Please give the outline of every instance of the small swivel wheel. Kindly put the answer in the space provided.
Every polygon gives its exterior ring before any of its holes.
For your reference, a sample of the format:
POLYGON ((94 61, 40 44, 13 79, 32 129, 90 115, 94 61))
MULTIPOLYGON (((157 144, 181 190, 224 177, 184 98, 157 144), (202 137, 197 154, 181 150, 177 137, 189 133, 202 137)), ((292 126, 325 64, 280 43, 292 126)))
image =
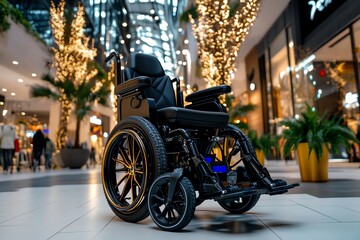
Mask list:
POLYGON ((149 192, 148 204, 150 215, 157 226, 166 231, 179 231, 188 225, 194 215, 196 203, 195 191, 193 185, 187 177, 180 178, 176 184, 172 199, 168 202, 168 196, 170 183, 171 173, 166 173, 157 178, 152 185, 149 192))

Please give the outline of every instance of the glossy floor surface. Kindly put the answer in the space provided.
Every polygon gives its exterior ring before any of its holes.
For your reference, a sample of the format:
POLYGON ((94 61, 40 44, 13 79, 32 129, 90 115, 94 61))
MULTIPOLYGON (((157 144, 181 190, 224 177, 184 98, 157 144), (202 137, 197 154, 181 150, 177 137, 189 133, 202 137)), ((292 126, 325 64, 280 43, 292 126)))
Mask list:
MULTIPOLYGON (((122 239, 175 239, 209 239, 243 239, 288 240, 323 239, 330 240, 334 239, 347 240, 360 239, 360 172, 359 163, 331 163, 329 170, 330 181, 326 183, 300 183, 301 186, 285 194, 274 196, 263 195, 257 205, 248 214, 238 215, 230 215, 215 202, 210 200, 197 207, 194 218, 182 232, 175 233, 160 231, 150 218, 136 224, 125 222, 115 216, 107 204, 102 190, 99 166, 75 170, 64 169, 46 171, 42 169, 34 174, 26 169, 10 174, 0 174, 0 240, 12 239, 122 239)), ((299 182, 299 173, 295 162, 271 161, 266 163, 270 172, 274 178, 283 178, 292 183, 299 182)))

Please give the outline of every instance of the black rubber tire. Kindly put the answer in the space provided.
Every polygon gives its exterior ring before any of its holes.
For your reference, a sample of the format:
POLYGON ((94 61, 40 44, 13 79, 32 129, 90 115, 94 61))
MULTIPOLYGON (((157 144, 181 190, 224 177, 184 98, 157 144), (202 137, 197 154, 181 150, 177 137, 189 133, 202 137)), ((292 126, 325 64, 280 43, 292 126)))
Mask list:
POLYGON ((167 171, 167 162, 166 153, 163 141, 154 125, 143 117, 133 116, 119 122, 112 131, 106 144, 102 162, 102 184, 106 199, 110 207, 115 214, 122 219, 129 222, 137 222, 142 220, 149 216, 147 201, 148 192, 153 181, 159 176, 167 171))
MULTIPOLYGON (((242 198, 238 200, 234 200, 229 202, 225 201, 218 201, 219 205, 229 212, 231 213, 240 214, 248 211, 254 207, 260 199, 260 195, 250 195, 252 196, 242 197, 242 198)), ((242 179, 239 180, 241 181, 250 181, 250 179, 245 168, 245 167, 242 166, 238 168, 239 169, 240 168, 242 175, 242 179)), ((230 138, 234 139, 234 137, 233 136, 224 134, 220 131, 219 135, 219 139, 230 138)), ((226 159, 217 159, 223 161, 228 161, 229 166, 230 165, 231 159, 225 154, 221 155, 226 159)), ((231 124, 228 124, 228 128, 232 129, 234 131, 239 131, 239 129, 235 126, 231 124)), ((248 147, 249 147, 250 153, 255 154, 255 150, 252 145, 251 143, 248 147)), ((212 150, 211 149, 207 149, 207 154, 210 154, 212 150)), ((246 140, 250 141, 248 138, 246 140)))
POLYGON ((186 227, 192 219, 194 215, 195 209, 195 191, 193 186, 191 182, 187 177, 183 177, 178 181, 172 201, 168 205, 168 207, 165 207, 166 198, 170 179, 170 173, 166 173, 157 178, 152 185, 149 192, 148 204, 149 208, 150 215, 154 222, 159 227, 163 230, 170 231, 179 231, 186 227))
POLYGON ((242 201, 234 200, 230 202, 220 201, 218 202, 220 206, 229 212, 235 214, 240 214, 248 211, 254 207, 256 205, 260 198, 260 195, 250 195, 252 196, 242 197, 241 200, 242 201))

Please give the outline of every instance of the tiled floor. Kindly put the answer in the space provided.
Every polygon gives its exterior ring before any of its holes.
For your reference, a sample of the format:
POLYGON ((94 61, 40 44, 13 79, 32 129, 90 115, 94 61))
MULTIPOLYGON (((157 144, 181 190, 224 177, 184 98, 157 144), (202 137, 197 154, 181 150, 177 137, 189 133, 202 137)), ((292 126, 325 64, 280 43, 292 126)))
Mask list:
MULTIPOLYGON (((150 218, 136 224, 125 222, 114 216, 107 204, 102 191, 99 167, 79 170, 68 170, 42 171, 34 173, 28 171, 0 176, 0 240, 12 239, 118 239, 207 239, 245 239, 286 240, 327 239, 353 240, 360 239, 360 171, 359 164, 330 164, 329 175, 331 180, 327 183, 301 183, 300 187, 282 195, 274 196, 262 196, 259 202, 249 213, 242 215, 229 215, 215 201, 206 201, 196 209, 195 216, 189 225, 182 232, 176 233, 166 232, 159 230, 150 218)), ((296 164, 292 161, 286 165, 282 162, 268 162, 268 167, 273 177, 283 177, 289 182, 297 182, 299 177, 296 164)))

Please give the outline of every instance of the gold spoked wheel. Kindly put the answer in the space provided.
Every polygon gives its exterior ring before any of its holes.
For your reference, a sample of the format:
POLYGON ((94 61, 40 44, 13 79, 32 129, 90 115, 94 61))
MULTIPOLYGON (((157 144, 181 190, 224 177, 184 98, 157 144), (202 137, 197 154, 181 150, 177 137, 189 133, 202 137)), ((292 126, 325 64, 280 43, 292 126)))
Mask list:
POLYGON ((111 208, 115 214, 126 221, 135 222, 139 221, 145 218, 149 215, 147 208, 147 195, 151 184, 156 177, 165 172, 167 163, 164 145, 156 129, 150 122, 143 118, 139 117, 131 117, 120 122, 113 130, 106 145, 102 163, 102 180, 105 196, 111 208))
POLYGON ((118 137, 120 140, 118 146, 118 154, 111 159, 115 162, 115 169, 117 182, 113 190, 116 194, 117 204, 119 208, 123 208, 125 210, 130 210, 136 207, 141 202, 139 201, 144 194, 144 189, 146 189, 147 165, 146 151, 143 143, 139 135, 134 130, 124 130, 119 132, 118 137))

